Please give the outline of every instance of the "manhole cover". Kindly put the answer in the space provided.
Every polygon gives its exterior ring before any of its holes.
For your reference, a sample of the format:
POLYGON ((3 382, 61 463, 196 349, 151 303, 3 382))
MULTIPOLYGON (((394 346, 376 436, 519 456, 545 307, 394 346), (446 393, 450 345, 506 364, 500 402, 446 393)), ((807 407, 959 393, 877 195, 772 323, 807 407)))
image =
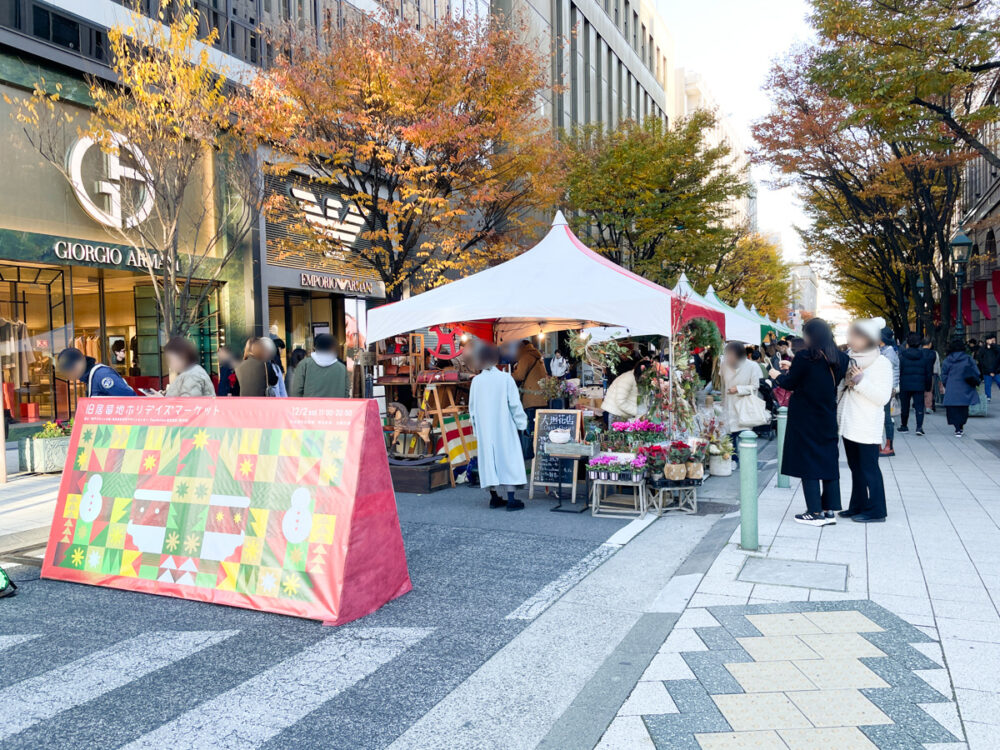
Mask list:
POLYGON ((745 582, 821 589, 835 591, 846 591, 848 568, 845 564, 785 560, 773 558, 747 557, 737 579, 745 582))

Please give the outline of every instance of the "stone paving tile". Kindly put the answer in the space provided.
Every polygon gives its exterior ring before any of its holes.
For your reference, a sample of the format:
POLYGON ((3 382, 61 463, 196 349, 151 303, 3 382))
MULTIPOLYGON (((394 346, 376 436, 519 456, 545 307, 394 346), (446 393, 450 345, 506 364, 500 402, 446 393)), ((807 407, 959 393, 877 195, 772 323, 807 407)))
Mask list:
POLYGON ((658 681, 640 681, 636 686, 617 714, 621 716, 635 716, 674 713, 678 713, 677 708, 666 689, 663 682, 658 681))
POLYGON ((834 728, 819 728, 788 730, 782 730, 778 733, 789 750, 878 750, 877 746, 872 743, 861 731, 854 727, 836 727, 834 728))
MULTIPOLYGON (((947 675, 934 658, 941 652, 932 636, 868 600, 782 603, 710 607, 707 612, 720 625, 700 627, 677 636, 672 648, 687 641, 699 650, 662 653, 657 657, 681 658, 696 679, 666 680, 662 684, 676 706, 677 714, 642 715, 656 748, 678 750, 713 748, 769 747, 776 738, 790 749, 884 750, 923 749, 923 743, 961 743, 954 702, 921 676, 933 673, 947 675), (924 646, 925 654, 911 644, 924 646)), ((958 644, 963 650, 1000 649, 1000 645, 964 640, 958 644)))
MULTIPOLYGON (((772 636, 768 637, 744 637, 736 639, 740 646, 757 662, 793 660, 812 659, 820 659, 820 654, 809 646, 804 640, 805 636, 772 636)), ((816 637, 832 637, 830 636, 812 636, 816 637)))
POLYGON ((703 750, 788 750, 787 746, 775 731, 761 731, 759 732, 741 732, 706 734, 699 734, 695 736, 703 750))

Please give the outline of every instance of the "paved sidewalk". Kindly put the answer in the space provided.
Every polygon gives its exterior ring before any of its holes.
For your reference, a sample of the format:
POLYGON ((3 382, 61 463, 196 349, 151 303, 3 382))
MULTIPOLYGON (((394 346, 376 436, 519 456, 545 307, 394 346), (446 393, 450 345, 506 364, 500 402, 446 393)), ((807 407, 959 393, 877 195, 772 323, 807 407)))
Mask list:
MULTIPOLYGON (((799 482, 792 480, 792 489, 778 489, 772 480, 760 495, 760 551, 754 555, 740 551, 738 528, 705 575, 687 583, 693 592, 677 623, 599 743, 600 750, 648 748, 818 750, 913 748, 994 750, 1000 746, 1000 587, 1000 458, 988 441, 1000 438, 1000 418, 972 419, 962 440, 953 438, 942 413, 926 417, 927 437, 897 433, 895 458, 881 460, 890 516, 885 524, 858 524, 844 520, 821 529, 794 523, 793 516, 804 508, 799 482)), ((849 471, 841 461, 845 504, 849 494, 849 471)))

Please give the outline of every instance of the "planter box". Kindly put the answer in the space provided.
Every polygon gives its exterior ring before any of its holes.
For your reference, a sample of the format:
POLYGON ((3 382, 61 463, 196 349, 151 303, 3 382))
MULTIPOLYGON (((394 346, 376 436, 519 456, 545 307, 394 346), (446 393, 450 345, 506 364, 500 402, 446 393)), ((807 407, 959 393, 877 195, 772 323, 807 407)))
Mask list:
POLYGON ((720 455, 711 455, 709 458, 709 473, 713 476, 730 476, 733 471, 733 463, 732 458, 724 458, 720 455))
POLYGON ((58 473, 64 471, 68 454, 70 440, 69 436, 54 438, 29 438, 18 441, 19 463, 19 471, 39 473, 58 473))

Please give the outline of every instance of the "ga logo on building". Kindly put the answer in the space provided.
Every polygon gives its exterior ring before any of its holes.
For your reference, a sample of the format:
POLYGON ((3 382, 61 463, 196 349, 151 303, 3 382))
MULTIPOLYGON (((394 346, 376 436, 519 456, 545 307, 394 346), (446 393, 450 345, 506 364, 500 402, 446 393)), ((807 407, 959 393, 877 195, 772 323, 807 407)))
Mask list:
POLYGON ((141 151, 120 134, 112 132, 110 139, 113 150, 105 151, 90 137, 82 136, 73 143, 67 155, 67 167, 73 192, 80 205, 89 216, 102 225, 116 229, 134 228, 147 219, 153 207, 155 193, 144 177, 150 170, 150 165, 141 151), (93 148, 99 149, 101 157, 96 168, 93 159, 85 159, 93 148), (123 162, 123 156, 127 156, 132 165, 123 162))
MULTIPOLYGON (((365 223, 365 218, 355 205, 334 195, 327 194, 321 198, 311 191, 297 186, 290 186, 289 192, 305 215, 307 221, 317 233, 340 243, 343 248, 350 249, 357 239, 365 223)), ((341 254, 335 251, 328 251, 324 254, 332 258, 341 259, 341 254)))

